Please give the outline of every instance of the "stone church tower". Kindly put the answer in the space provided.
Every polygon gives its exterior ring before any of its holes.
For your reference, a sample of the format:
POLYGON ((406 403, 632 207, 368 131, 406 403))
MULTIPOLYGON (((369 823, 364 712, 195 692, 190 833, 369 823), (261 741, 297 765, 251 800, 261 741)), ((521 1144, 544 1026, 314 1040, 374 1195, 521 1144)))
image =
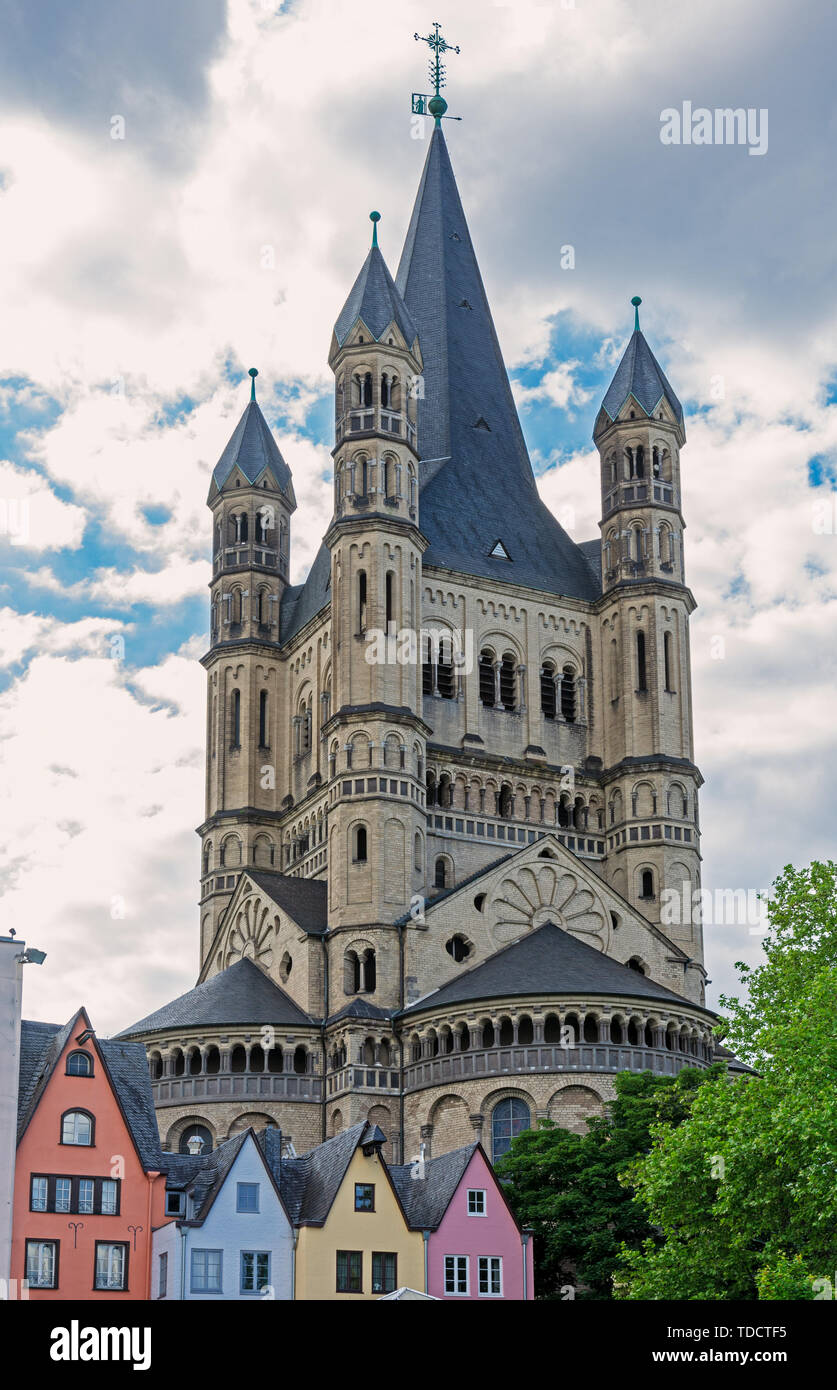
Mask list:
POLYGON ((700 884, 698 769, 694 763, 688 625, 695 602, 685 582, 681 480, 684 414, 638 323, 594 422, 601 472, 601 538, 576 544, 540 499, 442 130, 440 102, 396 279, 389 273, 376 237, 334 325, 328 357, 335 381, 334 515, 305 582, 289 584, 293 481, 254 394, 212 474, 211 632, 207 656, 207 778, 202 840, 200 972, 195 988, 125 1031, 146 1041, 164 1145, 182 1148, 194 1132, 212 1145, 247 1125, 279 1124, 299 1152, 362 1118, 380 1124, 396 1157, 443 1152, 480 1137, 497 1158, 518 1132, 546 1116, 577 1130, 608 1104, 617 1071, 707 1066, 714 1054, 700 926, 666 912, 666 889, 690 897, 700 884))

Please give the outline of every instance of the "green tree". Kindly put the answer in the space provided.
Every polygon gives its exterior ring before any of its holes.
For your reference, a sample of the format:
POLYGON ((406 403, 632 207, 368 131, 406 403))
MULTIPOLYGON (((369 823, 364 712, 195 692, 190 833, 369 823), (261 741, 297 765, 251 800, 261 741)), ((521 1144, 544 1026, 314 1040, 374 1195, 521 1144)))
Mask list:
POLYGON ((616 1296, 629 1299, 701 1299, 812 1298, 837 1267, 837 864, 814 863, 806 871, 787 866, 773 888, 762 964, 737 967, 748 997, 722 997, 724 1041, 757 1074, 741 1079, 711 1078, 696 1094, 688 1117, 678 1126, 655 1126, 653 1148, 623 1175, 627 1191, 636 1190, 636 1204, 662 1238, 623 1243, 622 1270, 615 1281, 616 1296))
POLYGON ((619 1175, 632 1160, 650 1148, 652 1127, 660 1121, 675 1126, 688 1114, 693 1097, 709 1072, 687 1067, 675 1078, 654 1077, 651 1073, 620 1073, 615 1077, 616 1095, 607 1118, 590 1120, 587 1135, 574 1134, 546 1120, 538 1129, 526 1131, 514 1140, 511 1151, 497 1165, 498 1176, 509 1180, 507 1193, 520 1222, 535 1231, 536 1296, 556 1299, 576 1295, 587 1300, 612 1298, 612 1278, 623 1244, 638 1246, 653 1234, 644 1213, 632 1200, 632 1193, 619 1182, 619 1175))

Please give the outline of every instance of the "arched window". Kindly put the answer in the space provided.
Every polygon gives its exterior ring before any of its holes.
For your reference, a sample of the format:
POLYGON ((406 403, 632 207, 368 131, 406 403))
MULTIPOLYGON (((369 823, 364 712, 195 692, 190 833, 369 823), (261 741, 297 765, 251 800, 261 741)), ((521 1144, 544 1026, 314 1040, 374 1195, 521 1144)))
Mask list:
POLYGON ((626 963, 629 968, 639 974, 645 976, 646 970, 638 957, 634 956, 627 961, 626 963))
POLYGON ((448 886, 447 879, 447 859, 443 856, 438 856, 435 862, 434 875, 434 885, 436 889, 443 890, 448 886))
POLYGON ((359 570, 357 578, 358 604, 358 632, 362 633, 366 631, 367 623, 367 576, 365 570, 359 570))
POLYGON ((658 446, 654 445, 652 451, 652 474, 654 479, 660 479, 660 451, 658 446))
POLYGON ((531 1121, 529 1108, 522 1100, 512 1097, 500 1101, 495 1107, 492 1113, 492 1158, 495 1163, 510 1150, 513 1138, 530 1128, 531 1121))
POLYGON ((387 456, 384 462, 384 489, 386 498, 393 501, 397 496, 397 468, 395 459, 391 456, 387 456))
POLYGON ((484 649, 480 654, 479 661, 479 690, 481 703, 488 707, 495 707, 495 691, 494 660, 492 652, 488 649, 484 649))
POLYGON ((371 372, 366 372, 363 378, 362 385, 362 403, 364 407, 368 407, 372 405, 373 397, 373 389, 372 376, 371 372))
POLYGON ((94 1132, 95 1124, 93 1116, 88 1112, 80 1110, 73 1110, 63 1113, 61 1124, 61 1143, 65 1145, 92 1146, 94 1142, 94 1132))
POLYGON ((644 478, 645 474, 644 461, 644 445, 637 445, 635 452, 635 476, 639 479, 644 478))
POLYGON ((423 868, 423 850, 421 833, 417 831, 414 838, 414 869, 418 872, 422 872, 423 868))
POLYGON ((557 708, 555 676, 555 668, 553 662, 545 662, 541 670, 540 682, 541 694, 541 711, 546 718, 555 719, 557 708))
POLYGON ((66 1075, 88 1077, 93 1075, 93 1060, 90 1054, 84 1051, 74 1051, 67 1057, 66 1075))
POLYGON ((374 993, 376 988, 376 954, 373 948, 368 948, 364 953, 361 963, 361 987, 365 993, 374 993))
POLYGON ((389 634, 391 624, 394 624, 395 618, 395 609, 394 586, 395 576, 392 571, 387 571, 385 578, 385 602, 386 630, 389 634))
POLYGON ((308 1069, 308 1053, 306 1048, 302 1044, 295 1046, 293 1058, 293 1071, 298 1074, 305 1074, 308 1069))
POLYGON ((510 652, 503 655, 500 671, 500 693, 501 703, 506 710, 515 710, 517 703, 517 693, 516 662, 514 657, 510 652))
POLYGON ((381 378, 381 403, 382 407, 389 408, 390 402, 390 380, 387 372, 383 372, 381 378))
POLYGON ((672 642, 672 634, 667 631, 664 634, 664 672, 665 688, 666 692, 674 692, 673 681, 672 642))
POLYGON ((637 565, 643 564, 643 533, 642 526, 638 524, 631 527, 631 532, 633 555, 633 559, 637 565))
POLYGON ((455 682, 453 658, 453 645, 451 637, 441 637, 439 641, 437 671, 437 686, 440 696, 447 699, 455 698, 455 682))
POLYGON ((259 747, 265 750, 268 746, 268 692, 261 689, 259 703, 259 747))
POLYGON ((568 722, 576 722, 576 675, 572 666, 567 665, 563 668, 561 684, 561 712, 564 719, 568 722))
POLYGON ((189 1142, 201 1140, 201 1148, 197 1151, 201 1154, 206 1154, 212 1150, 212 1136, 208 1128, 199 1124, 194 1124, 187 1127, 181 1136, 178 1147, 181 1154, 190 1154, 189 1142))
POLYGON ((654 877, 652 869, 645 869, 641 871, 640 880, 641 887, 640 898, 646 900, 653 900, 655 896, 654 889, 654 877))
POLYGON ((241 699, 240 692, 237 688, 232 691, 231 712, 231 748, 236 749, 240 747, 241 721, 241 699))
POLYGON ((367 863, 367 830, 365 825, 359 825, 354 828, 353 837, 354 841, 353 846, 353 860, 357 863, 367 863))
POLYGON ((645 633, 641 630, 636 631, 636 656, 637 678, 637 690, 643 692, 647 690, 646 653, 646 642, 645 633))
POLYGON ((498 814, 501 818, 508 819, 512 818, 514 807, 514 795, 511 786, 505 782, 501 787, 499 797, 498 810, 498 814))
POLYGON ((354 950, 348 950, 344 956, 344 993, 349 994, 355 994, 359 992, 361 987, 361 974, 359 957, 354 950))
POLYGON ((409 491, 409 504, 411 509, 415 509, 417 497, 416 478, 414 469, 411 464, 408 469, 409 491))

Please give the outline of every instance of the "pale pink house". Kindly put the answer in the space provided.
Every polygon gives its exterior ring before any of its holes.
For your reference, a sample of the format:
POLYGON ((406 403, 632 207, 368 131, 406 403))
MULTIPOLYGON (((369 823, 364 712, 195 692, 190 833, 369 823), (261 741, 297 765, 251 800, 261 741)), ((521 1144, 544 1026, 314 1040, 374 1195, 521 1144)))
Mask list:
POLYGON ((423 1166, 416 1164, 391 1169, 410 1225, 425 1232, 426 1292, 439 1299, 488 1299, 515 1300, 534 1299, 533 1243, 530 1232, 520 1227, 509 1206, 502 1187, 481 1145, 476 1143, 425 1162, 423 1166))

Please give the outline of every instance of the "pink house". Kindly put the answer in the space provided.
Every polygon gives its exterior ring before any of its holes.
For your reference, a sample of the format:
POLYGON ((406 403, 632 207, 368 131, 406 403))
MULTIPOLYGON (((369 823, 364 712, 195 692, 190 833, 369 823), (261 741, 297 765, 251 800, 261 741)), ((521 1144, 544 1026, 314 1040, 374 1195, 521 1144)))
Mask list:
POLYGON ((439 1299, 485 1299, 520 1300, 534 1298, 533 1248, 530 1231, 520 1228, 481 1144, 476 1143, 425 1162, 423 1177, 419 1164, 392 1169, 410 1226, 425 1231, 426 1292, 439 1299))

